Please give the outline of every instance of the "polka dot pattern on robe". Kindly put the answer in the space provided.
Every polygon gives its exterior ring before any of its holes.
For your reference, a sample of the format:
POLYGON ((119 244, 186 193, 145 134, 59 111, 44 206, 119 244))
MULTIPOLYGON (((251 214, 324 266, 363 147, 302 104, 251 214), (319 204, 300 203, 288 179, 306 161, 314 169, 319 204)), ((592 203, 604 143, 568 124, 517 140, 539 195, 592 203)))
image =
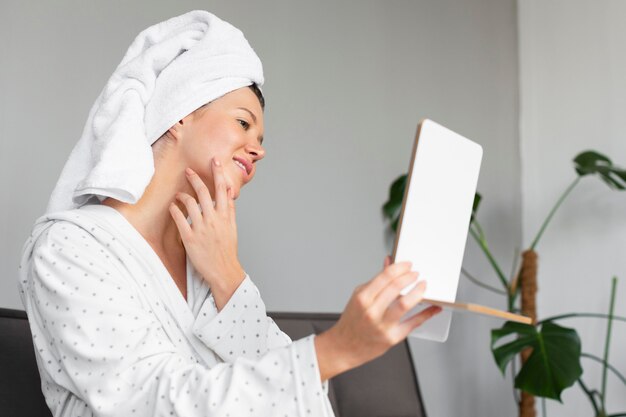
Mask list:
POLYGON ((158 257, 137 231, 114 209, 99 204, 40 217, 24 247, 20 269, 20 293, 29 318, 44 395, 53 414, 64 417, 109 416, 219 416, 223 417, 262 416, 334 416, 328 398, 328 384, 320 380, 313 335, 292 342, 268 316, 258 289, 247 274, 223 310, 217 311, 210 289, 188 262, 187 301, 181 294, 158 257))

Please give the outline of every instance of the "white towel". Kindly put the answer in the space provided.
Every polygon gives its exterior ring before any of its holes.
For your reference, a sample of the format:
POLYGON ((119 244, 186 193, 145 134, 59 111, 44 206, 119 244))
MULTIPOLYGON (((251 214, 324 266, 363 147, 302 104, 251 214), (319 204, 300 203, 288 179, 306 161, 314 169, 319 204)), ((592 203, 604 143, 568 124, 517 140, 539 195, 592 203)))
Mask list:
POLYGON ((95 196, 100 200, 110 197, 132 204, 138 201, 155 172, 151 145, 175 123, 201 106, 229 92, 255 83, 260 87, 264 82, 262 64, 240 30, 210 13, 197 10, 175 17, 147 28, 136 37, 91 109, 81 137, 65 165, 49 201, 46 213, 79 207, 95 196))

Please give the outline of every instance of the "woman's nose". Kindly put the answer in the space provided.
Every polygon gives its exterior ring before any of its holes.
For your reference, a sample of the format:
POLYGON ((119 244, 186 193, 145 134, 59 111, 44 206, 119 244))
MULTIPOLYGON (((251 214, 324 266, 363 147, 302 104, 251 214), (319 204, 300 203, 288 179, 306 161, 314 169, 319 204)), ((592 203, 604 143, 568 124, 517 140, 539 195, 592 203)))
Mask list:
POLYGON ((265 150, 263 146, 259 144, 255 144, 257 145, 248 145, 246 151, 248 153, 253 156, 253 160, 258 160, 262 159, 265 155, 265 150))

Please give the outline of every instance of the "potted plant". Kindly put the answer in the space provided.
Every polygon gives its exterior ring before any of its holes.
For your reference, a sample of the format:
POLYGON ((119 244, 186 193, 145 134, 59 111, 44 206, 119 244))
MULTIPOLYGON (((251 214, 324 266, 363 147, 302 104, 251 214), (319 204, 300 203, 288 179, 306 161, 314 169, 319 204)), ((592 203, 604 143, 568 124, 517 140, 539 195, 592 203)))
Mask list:
MULTIPOLYGON (((606 389, 608 372, 613 372, 626 387, 626 378, 608 362, 613 321, 626 321, 626 317, 614 316, 617 277, 612 279, 610 303, 607 313, 569 313, 537 320, 536 304, 538 258, 536 249, 540 240, 558 209, 584 177, 595 177, 600 179, 612 189, 621 191, 626 190, 626 170, 613 165, 610 159, 596 151, 584 151, 574 158, 576 177, 557 200, 539 229, 529 248, 521 253, 521 265, 513 276, 507 278, 490 250, 484 230, 477 218, 477 212, 481 202, 481 195, 476 193, 469 229, 470 234, 486 257, 503 288, 496 288, 476 278, 463 268, 462 274, 482 288, 501 294, 506 297, 508 311, 523 314, 533 319, 532 325, 509 322, 491 332, 491 348, 496 364, 504 374, 506 367, 510 364, 515 387, 522 392, 518 399, 520 417, 535 417, 534 396, 541 397, 545 415, 545 397, 561 401, 561 392, 577 383, 589 400, 596 417, 611 417, 626 416, 626 412, 609 414, 606 409, 606 389), (607 326, 603 357, 582 351, 580 338, 575 329, 560 326, 557 322, 574 317, 586 317, 606 319, 607 326), (601 389, 590 388, 582 379, 581 356, 602 364, 603 369, 601 389), (522 365, 518 373, 514 358, 519 354, 522 365), (513 341, 504 341, 513 335, 513 341)), ((384 216, 389 220, 389 226, 395 234, 398 225, 400 210, 406 186, 407 174, 398 177, 390 186, 388 201, 382 207, 384 216)))

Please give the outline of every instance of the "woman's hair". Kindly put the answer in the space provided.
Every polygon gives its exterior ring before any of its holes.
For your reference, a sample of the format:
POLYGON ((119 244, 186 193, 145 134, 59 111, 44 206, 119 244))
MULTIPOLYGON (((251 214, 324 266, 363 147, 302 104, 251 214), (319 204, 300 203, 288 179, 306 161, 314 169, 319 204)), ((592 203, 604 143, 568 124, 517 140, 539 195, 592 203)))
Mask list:
POLYGON ((255 94, 259 100, 261 106, 264 111, 265 105, 265 101, 261 91, 255 82, 253 84, 248 87, 255 93, 255 94))
MULTIPOLYGON (((161 135, 152 145, 152 148, 154 153, 155 159, 161 155, 163 151, 163 148, 169 145, 169 137, 167 134, 169 130, 161 135)), ((255 94, 258 99, 261 106, 263 111, 265 107, 265 102, 263 94, 255 82, 248 87, 255 93, 255 94)), ((211 103, 209 102, 198 108, 193 113, 205 108, 211 103)))

